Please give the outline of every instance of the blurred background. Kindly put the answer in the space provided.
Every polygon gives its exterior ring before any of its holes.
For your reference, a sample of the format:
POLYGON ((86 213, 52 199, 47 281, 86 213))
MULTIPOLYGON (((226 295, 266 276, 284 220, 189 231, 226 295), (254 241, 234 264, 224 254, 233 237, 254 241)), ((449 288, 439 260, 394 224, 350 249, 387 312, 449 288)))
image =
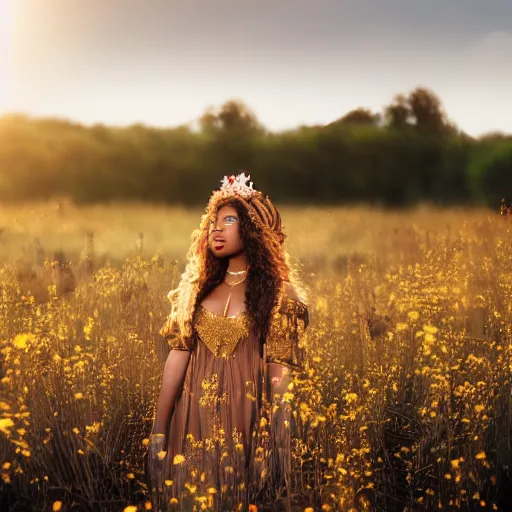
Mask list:
POLYGON ((4 202, 67 198, 75 203, 135 200, 184 205, 202 205, 223 176, 243 170, 278 203, 346 204, 355 202, 399 206, 427 203, 495 206, 512 189, 512 67, 512 3, 501 0, 484 5, 476 0, 412 3, 405 0, 321 1, 237 2, 233 0, 199 1, 133 1, 0 0, 0 200, 4 202))
MULTIPOLYGON (((168 345, 158 332, 169 312, 167 293, 178 284, 193 229, 197 228, 208 199, 224 175, 244 173, 280 207, 290 257, 309 291, 306 370, 295 378, 290 399, 294 410, 291 502, 283 509, 263 495, 257 511, 314 511, 512 510, 512 426, 512 260, 511 213, 512 177, 512 3, 508 0, 431 0, 427 2, 404 0, 261 0, 254 2, 227 0, 0 0, 0 509, 83 511, 152 509, 144 464, 168 345)), ((214 502, 207 482, 197 473, 190 482, 190 509, 214 502)), ((217 510, 241 510, 238 485, 216 494, 217 510)))

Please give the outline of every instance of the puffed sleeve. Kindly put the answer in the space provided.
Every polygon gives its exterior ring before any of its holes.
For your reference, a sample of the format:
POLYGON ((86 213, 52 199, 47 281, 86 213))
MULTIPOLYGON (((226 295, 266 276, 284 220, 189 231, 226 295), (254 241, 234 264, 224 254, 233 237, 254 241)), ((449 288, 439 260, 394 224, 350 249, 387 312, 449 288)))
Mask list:
POLYGON ((164 324, 159 330, 159 334, 165 337, 167 342, 170 349, 185 350, 190 350, 183 341, 181 334, 176 324, 172 319, 171 315, 169 315, 164 324))
POLYGON ((282 302, 279 309, 274 315, 271 324, 269 334, 266 341, 266 363, 278 363, 292 370, 300 370, 303 366, 306 354, 304 345, 305 339, 305 332, 309 322, 307 305, 302 302, 298 298, 286 297, 282 302))
POLYGON ((166 340, 170 349, 185 350, 191 351, 184 341, 176 321, 176 300, 178 296, 178 289, 173 289, 168 293, 167 297, 171 304, 171 310, 165 322, 159 331, 159 334, 166 338, 166 340))

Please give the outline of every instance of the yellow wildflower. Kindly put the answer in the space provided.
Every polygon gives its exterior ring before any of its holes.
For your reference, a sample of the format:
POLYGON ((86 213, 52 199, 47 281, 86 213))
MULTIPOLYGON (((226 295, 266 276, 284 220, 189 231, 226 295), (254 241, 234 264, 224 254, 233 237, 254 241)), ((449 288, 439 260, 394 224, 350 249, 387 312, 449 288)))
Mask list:
POLYGON ((430 333, 426 333, 424 338, 427 343, 433 343, 435 340, 436 339, 434 335, 430 333))
POLYGON ((12 419, 8 418, 0 418, 0 430, 5 430, 3 429, 9 428, 14 426, 12 419))
POLYGON ((356 402, 358 399, 358 395, 355 393, 347 393, 345 396, 346 401, 349 403, 356 402))
POLYGON ((14 338, 13 343, 15 347, 21 349, 25 349, 27 345, 27 341, 29 337, 29 335, 25 333, 20 333, 22 334, 19 334, 14 338))
POLYGON ((419 313, 416 311, 411 311, 407 313, 407 315, 410 321, 414 323, 415 322, 419 319, 419 313))
POLYGON ((184 484, 187 489, 188 489, 191 494, 194 494, 196 491, 198 486, 194 485, 191 484, 187 482, 184 484))
POLYGON ((178 465, 183 463, 185 462, 185 458, 184 455, 180 454, 176 454, 174 457, 173 462, 174 465, 178 465))
POLYGON ((423 325, 423 330, 427 333, 434 335, 435 334, 438 332, 438 328, 434 326, 429 325, 425 325, 424 327, 423 325))
POLYGON ((459 459, 453 459, 455 460, 451 460, 451 468, 455 470, 460 469, 459 462, 460 462, 459 459))

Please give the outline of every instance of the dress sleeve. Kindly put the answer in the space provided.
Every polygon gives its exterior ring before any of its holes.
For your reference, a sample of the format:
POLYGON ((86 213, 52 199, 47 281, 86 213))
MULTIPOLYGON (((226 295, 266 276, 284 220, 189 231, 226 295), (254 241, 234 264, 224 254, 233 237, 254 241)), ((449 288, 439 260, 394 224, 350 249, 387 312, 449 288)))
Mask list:
POLYGON ((269 334, 266 341, 266 363, 278 363, 292 370, 300 370, 303 366, 306 354, 304 344, 305 338, 304 334, 309 323, 308 312, 307 306, 297 298, 291 298, 287 297, 282 303, 279 309, 274 316, 271 323, 269 334))
POLYGON ((158 333, 165 337, 167 342, 170 349, 183 350, 191 351, 190 350, 183 341, 181 334, 178 327, 172 318, 172 314, 170 314, 167 319, 163 326, 160 329, 158 333))

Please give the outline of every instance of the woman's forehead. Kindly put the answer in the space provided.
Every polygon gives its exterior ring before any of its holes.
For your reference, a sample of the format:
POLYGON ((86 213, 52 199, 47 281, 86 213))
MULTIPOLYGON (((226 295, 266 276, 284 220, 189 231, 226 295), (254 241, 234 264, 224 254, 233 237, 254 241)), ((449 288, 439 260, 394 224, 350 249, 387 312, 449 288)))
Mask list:
POLYGON ((235 216, 237 212, 236 211, 232 206, 228 205, 224 205, 217 210, 217 215, 234 214, 235 216))

